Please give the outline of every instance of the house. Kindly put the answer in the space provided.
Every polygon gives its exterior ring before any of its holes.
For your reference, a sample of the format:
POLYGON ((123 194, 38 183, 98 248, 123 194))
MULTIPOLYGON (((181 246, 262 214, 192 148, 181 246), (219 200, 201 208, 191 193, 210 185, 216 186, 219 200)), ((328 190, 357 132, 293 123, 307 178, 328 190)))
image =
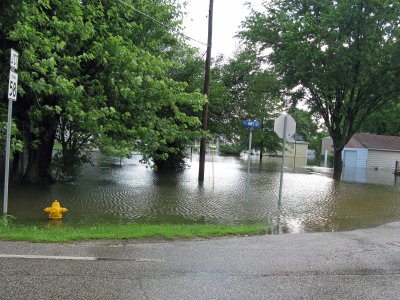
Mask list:
POLYGON ((395 170, 396 161, 400 161, 400 136, 390 136, 356 133, 346 145, 342 152, 343 164, 345 168, 353 167, 358 168, 387 169, 392 170, 395 170))
MULTIPOLYGON (((286 141, 285 158, 289 161, 291 159, 297 163, 294 164, 299 165, 307 165, 307 159, 308 147, 309 143, 304 141, 302 137, 298 135, 295 138, 291 137, 287 140, 286 141)), ((282 156, 282 152, 281 151, 277 151, 277 156, 282 156)))

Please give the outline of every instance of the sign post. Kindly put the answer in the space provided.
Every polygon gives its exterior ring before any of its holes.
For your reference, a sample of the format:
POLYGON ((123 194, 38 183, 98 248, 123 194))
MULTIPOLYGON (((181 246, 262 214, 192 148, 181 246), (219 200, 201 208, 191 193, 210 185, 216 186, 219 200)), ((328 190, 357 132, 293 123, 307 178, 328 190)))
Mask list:
POLYGON ((252 138, 252 134, 253 128, 258 128, 260 127, 260 123, 257 121, 245 120, 244 122, 243 120, 243 125, 247 127, 248 127, 249 133, 249 141, 248 158, 248 174, 250 171, 250 158, 251 152, 252 138))
POLYGON ((275 120, 274 125, 274 130, 280 138, 283 138, 282 160, 281 163, 280 180, 279 195, 278 204, 280 207, 281 203, 282 195, 283 177, 283 173, 285 154, 286 145, 286 141, 287 137, 293 136, 295 134, 296 130, 296 123, 292 116, 288 114, 282 114, 275 120))
POLYGON ((10 68, 8 90, 8 106, 7 129, 6 142, 5 165, 4 190, 3 205, 3 215, 5 219, 7 217, 8 209, 8 196, 9 174, 9 170, 10 148, 11 136, 12 114, 12 109, 13 101, 16 101, 17 97, 18 75, 16 71, 18 68, 18 59, 19 55, 18 52, 11 48, 10 64, 10 68))
POLYGON ((252 141, 252 137, 253 127, 250 127, 248 128, 249 132, 249 140, 248 157, 248 173, 250 173, 250 160, 252 141))

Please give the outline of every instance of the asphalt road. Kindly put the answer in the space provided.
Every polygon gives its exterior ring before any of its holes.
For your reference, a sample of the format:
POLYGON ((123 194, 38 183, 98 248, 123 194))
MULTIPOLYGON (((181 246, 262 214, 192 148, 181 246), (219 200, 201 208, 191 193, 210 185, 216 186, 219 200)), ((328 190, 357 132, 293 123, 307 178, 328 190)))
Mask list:
POLYGON ((400 299, 400 223, 392 223, 376 228, 346 232, 324 233, 310 233, 195 240, 159 241, 102 241, 67 244, 46 244, 15 242, 0 242, 0 299, 400 299))

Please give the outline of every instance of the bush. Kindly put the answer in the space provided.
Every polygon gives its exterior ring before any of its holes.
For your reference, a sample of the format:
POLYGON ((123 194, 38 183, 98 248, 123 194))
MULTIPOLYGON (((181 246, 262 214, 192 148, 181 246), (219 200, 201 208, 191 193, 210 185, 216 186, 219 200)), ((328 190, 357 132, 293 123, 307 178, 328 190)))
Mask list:
POLYGON ((230 155, 239 156, 243 149, 241 145, 233 144, 234 145, 222 144, 224 145, 220 145, 220 150, 219 150, 221 155, 230 155))

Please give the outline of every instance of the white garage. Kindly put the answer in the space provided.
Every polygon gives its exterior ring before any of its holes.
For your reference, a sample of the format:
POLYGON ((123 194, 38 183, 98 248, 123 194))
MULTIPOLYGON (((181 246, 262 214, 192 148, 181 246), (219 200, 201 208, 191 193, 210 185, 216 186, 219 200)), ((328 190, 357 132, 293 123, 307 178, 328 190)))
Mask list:
POLYGON ((369 134, 354 134, 350 141, 346 145, 342 152, 343 164, 345 168, 363 168, 384 169, 395 170, 396 161, 400 161, 400 137, 396 136, 388 136, 369 134))

